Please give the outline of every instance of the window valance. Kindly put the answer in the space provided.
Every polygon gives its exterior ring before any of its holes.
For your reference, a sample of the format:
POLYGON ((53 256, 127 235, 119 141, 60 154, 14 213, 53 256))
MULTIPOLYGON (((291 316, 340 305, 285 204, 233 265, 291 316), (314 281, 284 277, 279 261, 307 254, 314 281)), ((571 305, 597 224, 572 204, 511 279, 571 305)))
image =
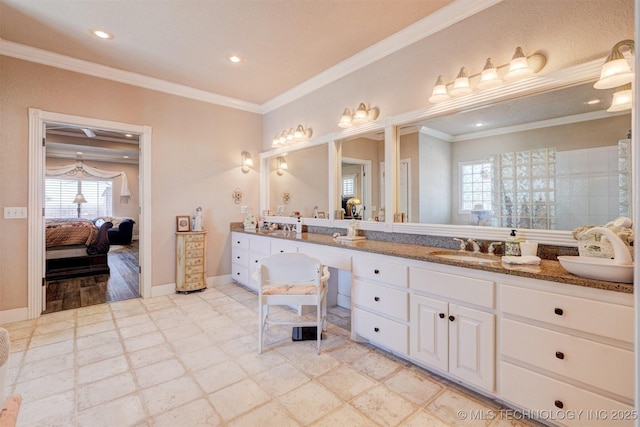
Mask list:
POLYGON ((77 161, 76 163, 70 165, 47 168, 45 172, 47 177, 60 176, 66 175, 71 176, 81 175, 110 179, 121 177, 121 203, 127 203, 130 199, 131 195, 129 190, 127 177, 125 172, 123 171, 116 172, 103 170, 86 165, 81 161, 77 161))

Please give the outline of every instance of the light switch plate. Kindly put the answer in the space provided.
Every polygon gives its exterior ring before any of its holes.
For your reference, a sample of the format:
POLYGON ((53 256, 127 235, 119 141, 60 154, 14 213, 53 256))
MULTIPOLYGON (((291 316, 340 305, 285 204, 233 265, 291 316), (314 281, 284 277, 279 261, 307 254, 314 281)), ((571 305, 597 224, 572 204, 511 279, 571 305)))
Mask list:
POLYGON ((4 218, 7 219, 16 219, 27 218, 27 208, 25 207, 5 207, 4 210, 4 218))
POLYGON ((241 206, 241 213, 246 214, 248 214, 249 211, 248 206, 241 206))

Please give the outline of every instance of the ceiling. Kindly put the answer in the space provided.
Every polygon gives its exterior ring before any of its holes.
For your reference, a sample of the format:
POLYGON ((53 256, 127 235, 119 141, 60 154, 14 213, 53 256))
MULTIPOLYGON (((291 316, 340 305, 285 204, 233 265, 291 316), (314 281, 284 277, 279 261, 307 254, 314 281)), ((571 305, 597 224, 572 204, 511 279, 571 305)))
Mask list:
POLYGON ((87 134, 88 129, 69 126, 46 124, 46 157, 51 158, 57 158, 133 164, 139 164, 139 139, 138 135, 125 134, 97 129, 93 129, 87 134))
POLYGON ((130 0, 1 0, 0 5, 0 38, 9 41, 220 95, 260 105, 286 92, 453 2, 453 0, 130 0), (89 33, 91 29, 101 29, 114 34, 113 40, 101 40, 89 33), (235 64, 226 59, 233 54, 243 57, 242 62, 235 64))

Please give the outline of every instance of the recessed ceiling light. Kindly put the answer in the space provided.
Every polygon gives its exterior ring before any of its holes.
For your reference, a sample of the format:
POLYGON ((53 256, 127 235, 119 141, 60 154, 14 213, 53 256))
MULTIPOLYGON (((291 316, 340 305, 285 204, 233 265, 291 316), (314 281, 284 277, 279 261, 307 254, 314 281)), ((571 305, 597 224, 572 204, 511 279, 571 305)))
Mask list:
POLYGON ((77 155, 81 155, 84 153, 80 151, 77 151, 76 153, 77 155))
POLYGON ((594 105, 599 103, 602 101, 599 99, 594 99, 587 101, 586 104, 590 105, 594 105))
POLYGON ((126 136, 124 137, 130 138, 134 135, 128 133, 124 135, 126 136))
POLYGON ((103 30, 96 29, 94 30, 90 30, 91 34, 101 39, 107 40, 111 40, 115 38, 114 37, 113 34, 103 30))
POLYGON ((129 156, 125 155, 124 154, 123 158, 128 159, 129 159, 129 156))
POLYGON ((228 57, 228 60, 233 63, 238 63, 242 61, 242 58, 236 55, 232 55, 228 57))
POLYGON ((475 123, 474 126, 477 127, 481 127, 485 125, 485 123, 479 122, 477 123, 475 123))

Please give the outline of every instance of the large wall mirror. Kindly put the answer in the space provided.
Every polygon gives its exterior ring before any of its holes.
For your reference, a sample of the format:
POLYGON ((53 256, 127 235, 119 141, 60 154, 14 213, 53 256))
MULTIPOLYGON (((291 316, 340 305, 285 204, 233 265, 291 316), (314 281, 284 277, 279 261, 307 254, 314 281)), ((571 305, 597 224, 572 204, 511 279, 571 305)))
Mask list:
POLYGON ((299 212, 304 217, 312 217, 316 213, 321 213, 328 217, 329 197, 328 149, 326 144, 315 146, 279 154, 268 159, 269 183, 269 209, 272 215, 289 216, 294 212, 299 212))
POLYGON ((353 219, 351 218, 368 220, 377 218, 384 203, 384 196, 383 192, 384 186, 384 132, 377 132, 345 140, 338 141, 340 156, 339 198, 336 205, 342 213, 335 218, 353 219))
POLYGON ((631 111, 607 113, 614 90, 595 90, 591 82, 435 117, 399 127, 398 174, 398 211, 404 212, 408 223, 467 225, 547 230, 570 230, 583 225, 604 224, 620 215, 631 216, 631 144, 628 138, 631 127, 631 111))

